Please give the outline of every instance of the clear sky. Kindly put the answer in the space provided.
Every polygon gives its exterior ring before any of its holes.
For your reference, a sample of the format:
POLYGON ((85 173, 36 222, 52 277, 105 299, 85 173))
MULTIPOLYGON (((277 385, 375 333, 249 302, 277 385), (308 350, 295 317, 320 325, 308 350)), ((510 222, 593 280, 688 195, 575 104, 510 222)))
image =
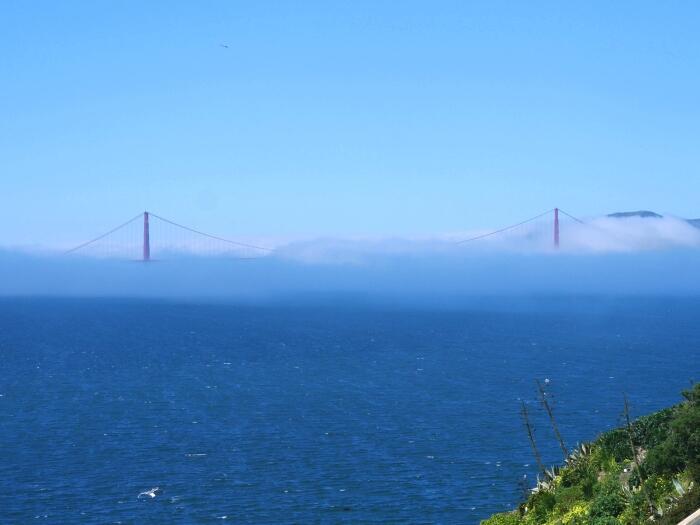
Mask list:
POLYGON ((118 224, 144 209, 224 235, 412 235, 501 226, 557 206, 581 216, 643 208, 690 217, 700 217, 700 2, 586 2, 344 1, 70 2, 5 1, 0 7, 0 244, 47 244, 80 240, 118 224))

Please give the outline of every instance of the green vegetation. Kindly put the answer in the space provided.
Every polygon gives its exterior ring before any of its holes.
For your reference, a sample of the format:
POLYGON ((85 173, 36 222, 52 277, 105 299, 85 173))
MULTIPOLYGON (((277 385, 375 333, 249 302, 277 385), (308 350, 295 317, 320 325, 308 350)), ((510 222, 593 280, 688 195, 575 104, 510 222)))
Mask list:
POLYGON ((603 434, 594 443, 581 445, 569 455, 564 466, 546 471, 528 497, 515 512, 498 514, 482 521, 482 525, 637 525, 651 520, 661 525, 674 525, 700 507, 700 382, 690 390, 683 393, 685 399, 681 404, 641 418, 621 428, 603 434))

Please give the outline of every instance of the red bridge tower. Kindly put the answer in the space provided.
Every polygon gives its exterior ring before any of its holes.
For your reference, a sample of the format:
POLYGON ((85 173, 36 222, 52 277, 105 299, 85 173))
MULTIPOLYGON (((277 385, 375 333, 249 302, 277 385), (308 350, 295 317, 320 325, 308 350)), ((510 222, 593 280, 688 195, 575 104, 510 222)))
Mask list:
POLYGON ((143 261, 146 262, 150 261, 150 246, 149 223, 149 214, 146 210, 143 215, 143 261))

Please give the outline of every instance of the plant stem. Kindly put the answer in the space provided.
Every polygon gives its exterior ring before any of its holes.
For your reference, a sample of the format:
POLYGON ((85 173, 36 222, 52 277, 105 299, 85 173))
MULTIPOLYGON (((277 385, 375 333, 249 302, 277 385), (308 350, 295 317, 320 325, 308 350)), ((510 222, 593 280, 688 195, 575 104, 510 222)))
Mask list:
POLYGON ((540 396, 540 400, 546 411, 550 420, 553 429, 556 437, 559 443, 561 449, 564 456, 564 460, 566 461, 569 455, 568 451, 565 445, 562 437, 560 433, 553 414, 552 410, 546 397, 546 393, 542 385, 538 379, 536 381, 540 396))
POLYGON ((534 437, 533 429, 529 419, 529 414, 525 402, 521 400, 521 414, 523 418, 527 431, 530 444, 534 455, 537 462, 540 473, 544 476, 545 470, 539 451, 538 451, 534 437))

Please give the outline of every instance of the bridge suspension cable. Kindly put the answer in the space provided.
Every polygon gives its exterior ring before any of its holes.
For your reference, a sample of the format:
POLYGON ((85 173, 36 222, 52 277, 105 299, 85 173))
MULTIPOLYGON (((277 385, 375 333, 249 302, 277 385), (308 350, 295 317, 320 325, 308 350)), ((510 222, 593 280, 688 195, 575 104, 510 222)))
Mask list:
POLYGON ((503 228, 469 238, 465 239, 455 242, 455 244, 461 244, 470 242, 485 238, 501 233, 508 231, 533 221, 549 214, 553 212, 554 208, 546 211, 535 216, 520 222, 507 226, 503 228))
POLYGON ((559 212, 563 214, 577 222, 581 224, 586 224, 584 221, 568 213, 560 208, 559 207, 559 212))
POLYGON ((186 226, 175 222, 150 212, 149 211, 150 216, 172 225, 188 231, 197 234, 216 240, 241 247, 245 247, 270 252, 274 251, 274 249, 260 246, 233 241, 228 239, 206 233, 186 226))
POLYGON ((70 249, 64 252, 65 255, 69 254, 88 246, 114 233, 123 228, 142 217, 142 213, 139 213, 138 215, 116 227, 92 239, 70 249))

